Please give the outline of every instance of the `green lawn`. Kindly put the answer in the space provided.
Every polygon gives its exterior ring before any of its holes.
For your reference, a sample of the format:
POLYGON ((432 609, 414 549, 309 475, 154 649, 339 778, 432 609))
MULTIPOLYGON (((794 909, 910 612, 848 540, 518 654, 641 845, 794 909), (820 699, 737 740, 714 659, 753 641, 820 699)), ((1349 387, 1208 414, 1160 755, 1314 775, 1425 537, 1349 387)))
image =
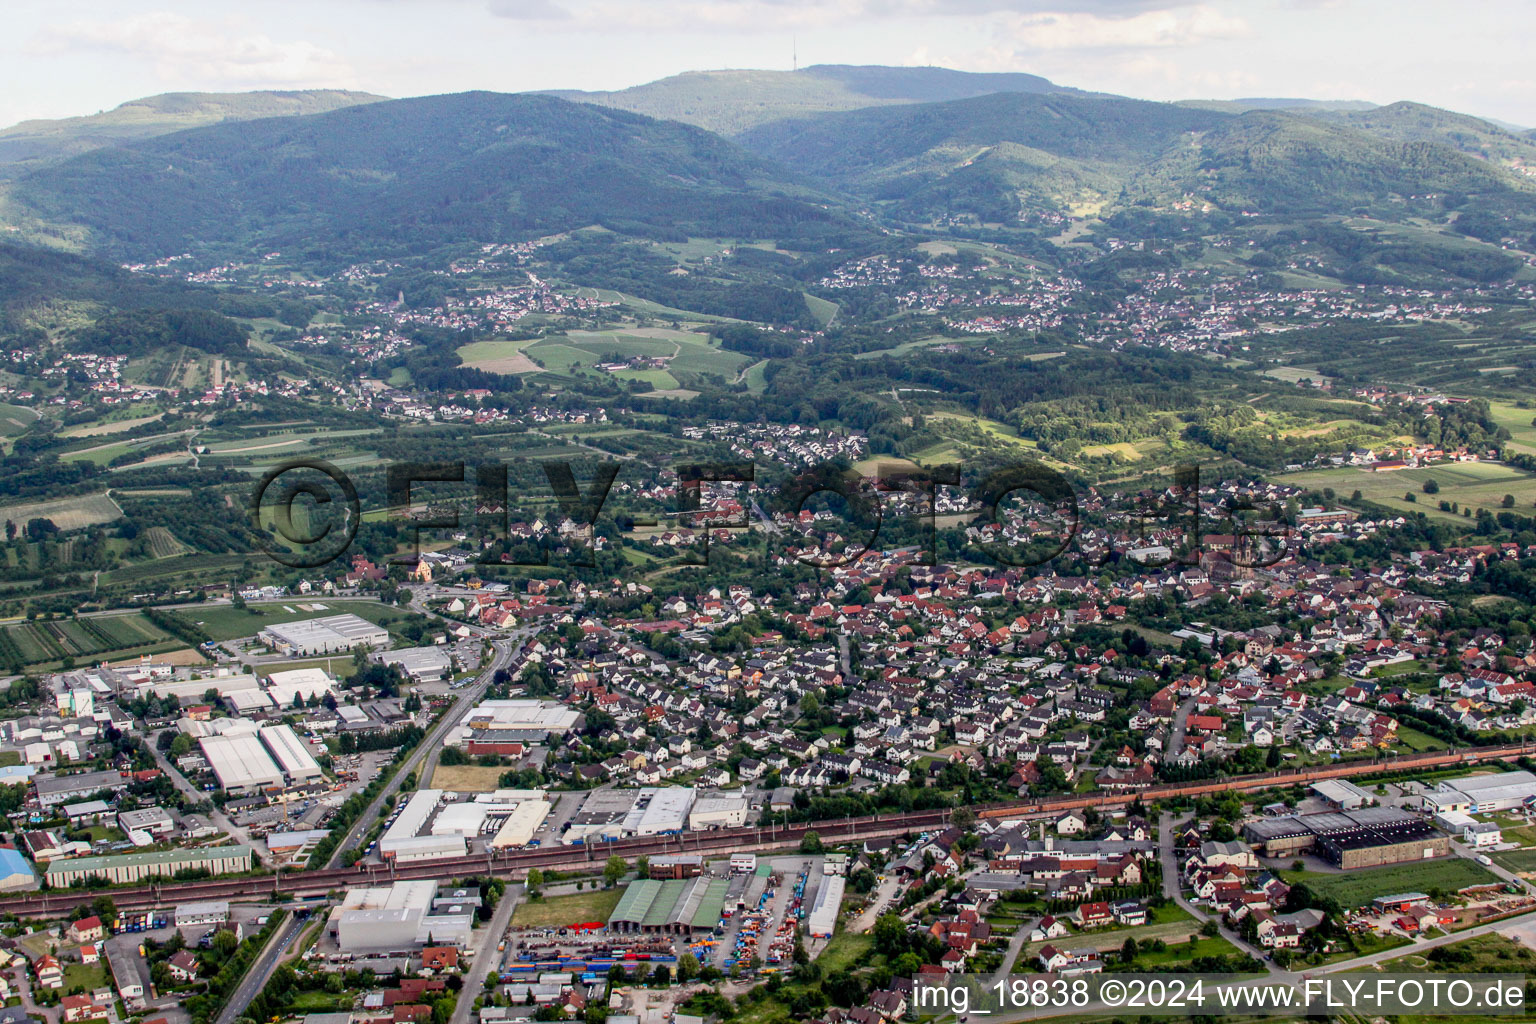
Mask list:
POLYGON ((64 967, 64 988, 66 992, 80 987, 88 992, 107 986, 111 983, 103 960, 95 964, 67 963, 64 967))
POLYGON ((1333 896, 1345 907, 1364 906, 1374 897, 1403 892, 1428 892, 1437 888, 1448 892, 1474 885, 1494 883, 1499 879, 1476 862, 1456 857, 1417 861, 1380 868, 1358 870, 1335 873, 1283 871, 1281 875, 1288 884, 1304 883, 1321 895, 1333 896))
POLYGON ((1506 870, 1516 874, 1524 874, 1536 872, 1536 849, 1525 849, 1494 853, 1489 856, 1495 863, 1506 870))
POLYGON ((521 903, 514 911, 512 925, 518 927, 562 927, 574 924, 596 921, 606 921, 615 909, 623 893, 623 888, 593 890, 521 903))
POLYGON ((1222 937, 1201 937, 1195 942, 1182 942, 1170 943, 1162 952, 1147 952, 1139 954, 1132 969, 1137 971, 1149 968, 1186 963, 1200 957, 1226 956, 1240 953, 1237 947, 1222 937))

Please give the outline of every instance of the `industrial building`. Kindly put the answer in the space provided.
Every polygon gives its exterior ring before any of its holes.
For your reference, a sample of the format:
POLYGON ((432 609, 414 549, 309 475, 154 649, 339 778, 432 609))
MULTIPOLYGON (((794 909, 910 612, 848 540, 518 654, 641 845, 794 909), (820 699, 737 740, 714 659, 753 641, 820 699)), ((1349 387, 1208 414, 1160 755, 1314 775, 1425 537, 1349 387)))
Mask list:
POLYGON ((426 646, 381 653, 374 657, 383 665, 396 667, 414 683, 438 682, 447 680, 451 673, 451 661, 446 651, 439 647, 426 646))
POLYGON ((215 875, 247 872, 252 868, 252 849, 247 845, 232 846, 158 851, 112 856, 72 858, 50 861, 45 873, 45 879, 53 888, 65 888, 74 882, 99 877, 114 883, 130 883, 153 877, 173 878, 179 871, 206 870, 215 875))
POLYGON ((285 724, 263 726, 258 734, 262 743, 270 753, 291 785, 301 785, 320 780, 323 776, 323 771, 307 746, 291 727, 285 724))
POLYGON ((1524 770, 1471 775, 1438 783, 1434 789, 1423 794, 1426 808, 1432 812, 1444 810, 1459 811, 1465 813, 1491 813, 1516 809, 1536 800, 1536 775, 1524 770))
POLYGON ((1411 813, 1391 808, 1365 808, 1357 810, 1258 819, 1243 825, 1244 840, 1261 847, 1263 857, 1286 858, 1301 853, 1312 852, 1344 869, 1380 866, 1445 856, 1450 853, 1449 840, 1411 813))
POLYGON ((23 855, 13 847, 0 847, 0 892, 11 892, 31 889, 37 887, 37 880, 32 868, 23 855))
POLYGON ((578 711, 558 702, 529 699, 488 700, 474 708, 448 738, 448 743, 464 747, 470 755, 503 754, 520 755, 527 746, 547 743, 564 737, 584 727, 585 717, 578 711))
POLYGON ((337 691, 335 682, 328 673, 316 666, 273 672, 267 678, 267 693, 277 707, 286 709, 292 707, 297 698, 307 703, 313 700, 323 700, 327 695, 335 696, 337 691))
POLYGON ((698 854, 652 856, 649 860, 648 865, 649 878, 657 880, 666 880, 687 879, 699 876, 703 871, 703 856, 698 854))
POLYGON ((264 840, 269 851, 279 864, 295 864, 303 862, 313 850, 329 833, 329 829, 310 829, 287 832, 276 832, 268 834, 264 840))
POLYGON ((751 807, 751 799, 742 795, 709 794, 696 799, 689 814, 688 823, 690 829, 696 831, 723 828, 738 827, 746 823, 751 807))
POLYGON ((610 930, 623 933, 658 933, 686 935, 713 930, 720 924, 722 911, 730 881, 701 876, 690 879, 661 881, 646 879, 635 881, 626 888, 608 922, 610 930))
POLYGON ((440 790, 419 790, 411 796, 379 841, 379 849, 384 857, 401 863, 467 854, 469 842, 479 836, 489 836, 488 845, 494 849, 527 846, 550 813, 551 806, 542 790, 502 790, 477 795, 473 801, 456 801, 440 790))
POLYGON ((1322 799, 1331 807, 1338 810, 1355 810, 1375 803, 1375 798, 1363 789, 1343 779, 1326 779, 1313 784, 1310 788, 1315 795, 1322 799))
POLYGON ((495 849, 527 847, 551 811, 551 804, 543 799, 519 801, 500 827, 490 844, 495 849))
POLYGON ((242 795, 282 788, 284 779, 281 769, 268 753, 255 730, 202 737, 198 742, 203 753, 221 788, 231 794, 242 795))
POLYGON ((438 889, 437 881, 400 881, 386 887, 363 887, 348 890, 342 905, 332 911, 327 925, 344 953, 406 953, 427 945, 464 947, 468 944, 474 918, 473 906, 455 903, 439 912, 433 911, 438 889))
POLYGON ((605 838, 620 838, 623 834, 623 826, 636 801, 637 791, 631 790, 610 789, 593 791, 587 795, 580 808, 567 824, 564 838, 567 843, 579 843, 605 838))
POLYGON ((622 825, 622 834, 626 836, 641 836, 680 833, 686 828, 696 793, 692 787, 645 787, 638 791, 633 804, 622 825))
POLYGON ((176 927, 207 926, 218 926, 227 923, 230 918, 229 900, 218 900, 178 904, 174 910, 173 920, 176 927))
POLYGON ((1457 811, 1444 811, 1436 814, 1433 819, 1436 825, 1468 845, 1475 847, 1498 846, 1502 841, 1502 831, 1498 823, 1478 821, 1465 813, 1457 811))
POLYGON ((272 648, 290 656, 326 654, 349 651, 359 646, 370 647, 383 647, 389 645, 388 631, 353 614, 348 613, 268 626, 258 634, 258 639, 272 648))
POLYGON ((102 791, 118 792, 127 788, 128 780, 122 773, 113 770, 74 774, 66 776, 36 777, 34 783, 39 803, 44 808, 75 802, 102 791))
POLYGON ((806 927, 807 934, 814 938, 830 938, 835 930, 845 889, 845 879, 837 874, 824 878, 816 893, 806 927))

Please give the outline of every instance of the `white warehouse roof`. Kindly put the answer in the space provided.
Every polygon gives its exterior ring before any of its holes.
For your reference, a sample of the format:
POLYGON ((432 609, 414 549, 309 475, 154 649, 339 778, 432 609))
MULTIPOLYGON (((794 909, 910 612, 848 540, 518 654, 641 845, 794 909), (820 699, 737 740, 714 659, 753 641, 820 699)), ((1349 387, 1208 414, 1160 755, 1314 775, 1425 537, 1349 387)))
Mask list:
POLYGON ((268 754, 254 730, 200 738, 199 743, 222 788, 226 790, 245 790, 263 788, 280 788, 283 783, 283 775, 278 766, 268 754))
POLYGON ((321 778, 323 772, 306 745, 290 726, 281 724, 262 728, 258 734, 292 784, 321 778))

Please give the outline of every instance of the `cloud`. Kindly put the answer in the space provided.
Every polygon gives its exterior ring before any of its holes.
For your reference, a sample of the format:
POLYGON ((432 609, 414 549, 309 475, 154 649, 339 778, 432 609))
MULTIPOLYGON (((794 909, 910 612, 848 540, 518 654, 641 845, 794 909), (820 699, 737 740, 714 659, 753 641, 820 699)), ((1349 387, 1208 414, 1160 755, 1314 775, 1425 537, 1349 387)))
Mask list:
POLYGON ((122 55, 147 62, 159 78, 169 82, 194 82, 203 87, 241 88, 317 86, 351 87, 356 85, 356 73, 350 65, 331 50, 303 40, 278 41, 260 32, 244 32, 236 25, 199 20, 163 10, 114 20, 79 20, 45 30, 32 41, 31 51, 42 56, 62 56, 87 53, 122 55))
POLYGON ((1002 30, 1020 52, 1072 50, 1137 50, 1153 48, 1186 47, 1208 42, 1249 36, 1253 32, 1246 21, 1205 6, 1178 9, 1151 10, 1124 17, 1109 17, 1087 12, 1048 12, 1018 15, 1003 21, 1002 30))
POLYGON ((652 0, 643 4, 623 0, 488 0, 487 9, 496 16, 527 22, 546 22, 589 31, 668 30, 693 31, 772 31, 796 28, 856 27, 923 18, 969 18, 994 15, 1053 18, 1086 18, 1118 21, 1165 8, 1180 7, 1196 0, 652 0))

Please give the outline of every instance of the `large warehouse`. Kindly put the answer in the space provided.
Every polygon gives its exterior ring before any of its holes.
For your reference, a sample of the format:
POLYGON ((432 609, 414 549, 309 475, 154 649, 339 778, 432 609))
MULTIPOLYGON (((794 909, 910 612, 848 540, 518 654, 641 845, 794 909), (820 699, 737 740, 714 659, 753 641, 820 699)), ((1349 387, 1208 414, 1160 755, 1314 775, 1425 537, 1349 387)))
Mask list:
POLYGON ((425 646, 377 654, 376 659, 382 664, 396 667, 414 683, 446 681, 451 673, 451 661, 446 651, 439 647, 425 646))
POLYGON ((685 935, 712 930, 719 925, 723 906, 730 883, 728 879, 717 879, 702 876, 691 879, 662 881, 643 879, 631 883, 625 890, 608 922, 609 928, 617 932, 643 932, 685 935))
POLYGON ((834 875, 823 879, 815 897, 806 927, 807 934, 813 938, 830 938, 834 933, 846 884, 843 877, 834 875))
POLYGON ((697 797, 688 816, 689 829, 694 831, 741 826, 746 823, 752 804, 748 797, 740 795, 713 794, 697 797))
POLYGON ((302 739, 286 724, 264 726, 258 735, 292 785, 300 785, 318 780, 323 777, 322 769, 302 739))
POLYGON ((1265 857, 1288 858, 1300 853, 1312 852, 1344 869, 1381 866, 1446 856, 1450 853, 1449 840, 1412 814, 1394 808, 1363 808, 1358 810, 1257 819, 1244 825, 1244 839, 1260 847, 1265 857))
POLYGON ((1424 794, 1425 804, 1432 810, 1449 810, 1467 813, 1491 813, 1517 809, 1536 798, 1536 776, 1527 770, 1473 775, 1442 781, 1432 790, 1424 794))
POLYGON ((50 861, 44 877, 53 888, 66 888, 72 883, 98 876, 115 883, 129 883, 152 877, 173 878, 177 872, 188 870, 206 870, 215 875, 245 872, 252 868, 252 850, 248 845, 167 850, 112 856, 72 858, 50 861))
POLYGON ((494 849, 526 847, 550 813, 551 805, 546 800, 538 799, 518 802, 510 815, 506 818, 490 844, 494 849))
POLYGON ((475 707, 449 737, 448 743, 465 747, 468 754, 518 754, 528 746, 548 743, 582 728, 586 719, 580 712, 558 702, 529 699, 488 700, 475 707))
POLYGON ((347 613, 318 618, 271 625, 262 630, 258 636, 261 641, 276 650, 289 655, 315 655, 350 651, 358 646, 373 647, 387 646, 389 642, 388 631, 354 614, 347 613))
POLYGON ((231 794, 251 794, 272 789, 281 789, 284 781, 282 771, 270 755, 255 731, 244 731, 202 737, 198 742, 222 789, 231 794))
POLYGON ((474 913, 433 914, 432 910, 439 883, 429 880, 397 882, 390 886, 353 888, 347 891, 343 904, 332 912, 328 925, 344 953, 407 953, 428 944, 462 947, 468 944, 473 923, 474 913))
POLYGON ((648 787, 640 789, 622 827, 624 835, 639 836, 679 833, 685 829, 696 792, 693 787, 648 787))

